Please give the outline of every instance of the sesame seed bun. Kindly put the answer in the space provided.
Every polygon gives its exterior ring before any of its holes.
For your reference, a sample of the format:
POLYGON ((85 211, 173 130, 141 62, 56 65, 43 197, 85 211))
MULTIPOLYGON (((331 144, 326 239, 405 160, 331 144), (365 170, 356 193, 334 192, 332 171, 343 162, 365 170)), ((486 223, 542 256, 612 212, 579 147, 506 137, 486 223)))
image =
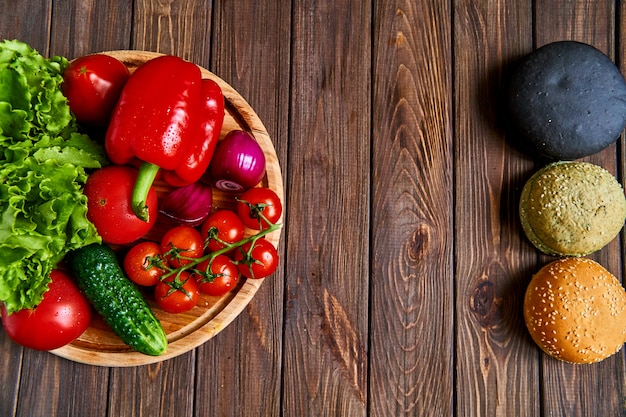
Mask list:
POLYGON ((526 325, 533 339, 544 352, 560 360, 579 364, 599 362, 618 352, 626 341, 626 292, 618 280, 608 271, 597 262, 584 258, 565 258, 549 263, 534 275, 526 291, 524 302, 524 317, 526 325))
POLYGON ((600 166, 585 162, 576 162, 562 161, 549 164, 538 171, 527 181, 521 193, 519 209, 521 224, 526 235, 532 244, 546 254, 557 256, 583 256, 601 249, 617 236, 624 224, 626 217, 626 198, 621 186, 613 175, 600 166))

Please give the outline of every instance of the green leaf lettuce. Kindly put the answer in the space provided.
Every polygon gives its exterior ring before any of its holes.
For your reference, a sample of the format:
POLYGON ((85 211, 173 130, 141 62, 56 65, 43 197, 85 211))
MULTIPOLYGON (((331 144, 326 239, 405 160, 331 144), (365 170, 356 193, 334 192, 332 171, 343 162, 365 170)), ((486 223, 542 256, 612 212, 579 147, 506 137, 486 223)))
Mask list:
POLYGON ((61 89, 62 73, 68 63, 64 57, 46 59, 27 45, 18 41, 5 41, 0 44, 0 301, 4 302, 9 312, 37 306, 47 289, 50 273, 69 251, 101 240, 94 226, 86 219, 87 201, 82 191, 87 176, 86 169, 100 168, 106 161, 102 147, 80 132, 61 89))

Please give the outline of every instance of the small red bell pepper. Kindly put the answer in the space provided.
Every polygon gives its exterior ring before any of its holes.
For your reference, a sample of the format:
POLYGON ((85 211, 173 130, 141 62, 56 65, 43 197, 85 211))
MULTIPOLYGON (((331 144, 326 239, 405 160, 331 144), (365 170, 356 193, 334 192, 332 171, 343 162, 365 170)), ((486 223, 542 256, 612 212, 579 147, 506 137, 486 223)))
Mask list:
POLYGON ((200 70, 196 65, 174 56, 162 56, 146 62, 137 69, 125 85, 111 118, 105 140, 105 149, 110 160, 116 164, 128 164, 136 160, 142 161, 133 193, 132 206, 136 215, 143 220, 147 220, 146 196, 159 170, 163 169, 172 185, 184 185, 194 182, 201 177, 208 165, 219 136, 224 115, 224 101, 220 87, 203 81, 200 70))

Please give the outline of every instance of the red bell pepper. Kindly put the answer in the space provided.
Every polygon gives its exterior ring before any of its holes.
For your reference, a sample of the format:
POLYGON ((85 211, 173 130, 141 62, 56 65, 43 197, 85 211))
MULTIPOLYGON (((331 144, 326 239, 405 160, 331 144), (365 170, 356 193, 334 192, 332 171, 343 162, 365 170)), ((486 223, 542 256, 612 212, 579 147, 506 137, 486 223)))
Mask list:
POLYGON ((116 164, 128 164, 136 160, 141 161, 138 178, 134 188, 132 205, 134 213, 141 219, 147 220, 146 196, 159 170, 166 169, 166 176, 173 185, 184 185, 194 182, 201 177, 208 165, 220 133, 224 115, 223 95, 217 84, 204 82, 198 66, 174 56, 162 56, 146 62, 137 69, 125 85, 111 118, 105 140, 105 149, 110 160, 116 164))
POLYGON ((224 115, 224 100, 222 91, 218 84, 212 80, 203 78, 202 82, 200 116, 199 122, 197 126, 198 131, 183 163, 179 164, 173 171, 165 171, 163 177, 165 181, 171 185, 178 187, 189 185, 199 180, 207 169, 217 145, 223 123, 224 115))

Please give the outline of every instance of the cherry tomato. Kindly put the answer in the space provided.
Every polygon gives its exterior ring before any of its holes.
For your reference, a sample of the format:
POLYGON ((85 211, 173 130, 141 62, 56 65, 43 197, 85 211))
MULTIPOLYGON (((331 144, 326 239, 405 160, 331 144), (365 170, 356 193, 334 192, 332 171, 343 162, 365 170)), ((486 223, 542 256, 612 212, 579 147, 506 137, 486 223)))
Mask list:
POLYGON ((18 344, 37 350, 50 350, 58 348, 70 343, 80 336, 89 327, 92 311, 88 301, 69 276, 61 270, 52 270, 51 275, 51 281, 41 303, 33 309, 26 309, 8 314, 5 308, 2 304, 2 324, 7 335, 18 344))
POLYGON ((146 241, 137 244, 130 249, 124 257, 123 268, 129 278, 137 284, 144 286, 151 286, 156 284, 161 276, 165 273, 164 265, 165 261, 162 255, 160 245, 151 241, 146 241))
POLYGON ((239 276, 239 272, 237 267, 230 258, 224 255, 217 255, 212 261, 209 268, 209 260, 201 262, 196 268, 200 271, 206 271, 206 275, 195 275, 201 292, 213 296, 220 296, 225 294, 231 290, 236 286, 239 276))
POLYGON ((138 171, 132 167, 111 165, 96 171, 89 176, 85 185, 84 193, 87 197, 87 218, 93 223, 104 242, 112 244, 125 244, 135 241, 147 233, 154 225, 158 215, 156 191, 151 187, 147 201, 149 216, 149 222, 142 221, 133 213, 132 208, 131 198, 138 171))
POLYGON ((167 312, 176 314, 190 310, 197 305, 200 298, 199 287, 195 279, 187 271, 183 271, 178 274, 174 274, 160 281, 156 285, 154 294, 157 305, 167 312))
POLYGON ((276 249, 271 242, 264 238, 257 238, 252 248, 252 243, 247 243, 238 248, 235 253, 235 257, 240 273, 246 277, 256 279, 264 278, 274 273, 278 265, 278 254, 276 249))
POLYGON ((61 86, 63 93, 67 97, 70 108, 79 123, 102 127, 108 123, 111 113, 119 98, 121 92, 129 77, 129 71, 123 63, 115 58, 102 54, 94 54, 78 58, 70 63, 63 73, 64 81, 61 86))
POLYGON ((269 226, 268 221, 273 224, 276 224, 282 215, 282 205, 279 197, 272 189, 264 188, 252 188, 244 192, 237 200, 237 212, 244 224, 251 229, 260 230, 266 230, 269 226))
POLYGON ((169 264, 175 268, 179 268, 183 265, 187 264, 192 260, 184 258, 198 258, 202 256, 204 252, 203 241, 201 234, 197 229, 189 226, 181 225, 168 230, 163 237, 160 244, 161 250, 169 264))
POLYGON ((244 225, 242 221, 234 211, 228 210, 219 210, 209 215, 201 227, 201 234, 207 249, 212 252, 219 250, 225 247, 225 243, 230 244, 237 242, 244 237, 244 225))

